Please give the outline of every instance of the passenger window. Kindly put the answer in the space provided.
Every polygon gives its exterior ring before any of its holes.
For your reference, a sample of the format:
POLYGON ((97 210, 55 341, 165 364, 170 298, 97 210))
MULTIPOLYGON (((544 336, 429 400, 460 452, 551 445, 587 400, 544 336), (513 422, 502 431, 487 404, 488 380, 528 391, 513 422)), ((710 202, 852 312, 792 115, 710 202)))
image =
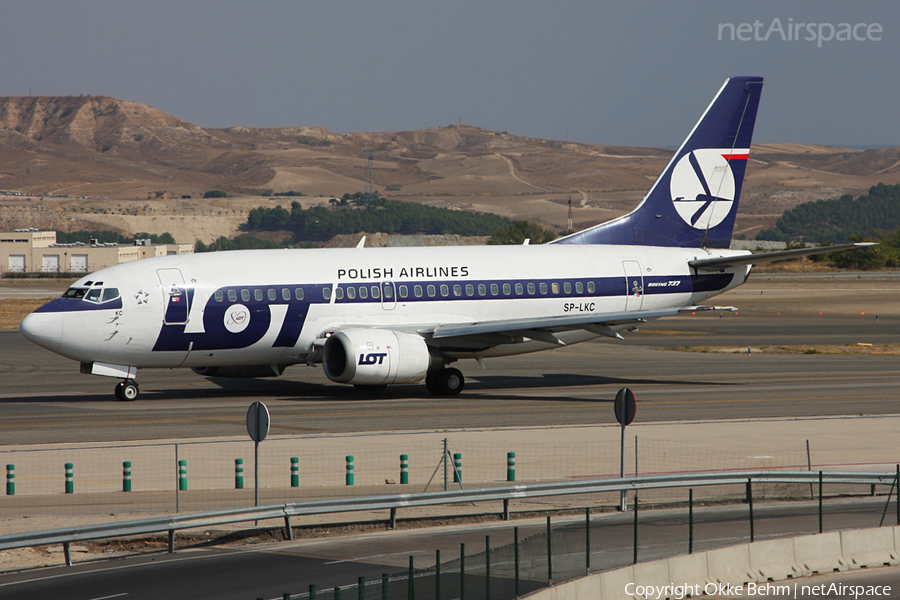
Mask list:
POLYGON ((462 296, 462 286, 458 284, 453 285, 453 290, 454 296, 458 296, 456 297, 462 296))
POLYGON ((436 294, 436 287, 433 285, 428 285, 427 288, 427 293, 429 297, 434 297, 436 294))
POLYGON ((551 289, 553 294, 558 294, 560 293, 560 289, 559 284, 558 282, 553 282, 551 285, 551 289))
POLYGON ((419 298, 423 296, 423 289, 421 285, 415 285, 414 288, 414 293, 415 297, 419 298))
POLYGON ((487 289, 485 284, 479 284, 478 287, 478 294, 481 296, 485 296, 487 293, 487 289))
POLYGON ((344 295, 344 289, 341 287, 337 287, 335 290, 335 296, 336 300, 340 300, 343 299, 344 295))
POLYGON ((267 297, 270 302, 275 301, 277 298, 277 291, 271 288, 267 290, 267 297))
POLYGON ((595 293, 595 284, 593 281, 589 281, 587 285, 587 289, 588 293, 592 294, 595 293))
POLYGON ((528 283, 527 286, 527 290, 529 295, 534 295, 535 293, 535 284, 533 283, 528 283))
POLYGON ((499 288, 498 284, 494 283, 490 285, 491 294, 495 296, 499 295, 499 288))
POLYGON ((583 293, 583 283, 579 281, 575 283, 575 287, 576 293, 581 294, 583 293))
POLYGON ((223 294, 221 290, 217 290, 214 295, 215 301, 219 303, 223 302, 223 294))
POLYGON ((237 295, 235 290, 228 290, 227 295, 228 293, 228 300, 231 302, 235 302, 237 299, 237 295))
POLYGON ((294 291, 294 295, 295 299, 299 301, 304 299, 304 293, 303 289, 298 287, 294 291))
POLYGON ((571 284, 570 282, 564 282, 563 287, 565 295, 566 294, 571 294, 572 289, 571 284))
POLYGON ((539 284, 539 289, 541 294, 547 294, 548 290, 548 287, 546 283, 543 282, 539 284))
POLYGON ((516 283, 515 286, 515 290, 517 295, 522 295, 524 292, 524 288, 522 283, 516 283))
POLYGON ((351 286, 348 286, 346 290, 346 294, 348 299, 355 299, 356 295, 356 291, 355 287, 351 286))
POLYGON ((119 297, 119 292, 117 288, 107 288, 103 290, 102 302, 106 302, 115 299, 119 297))
POLYGON ((400 297, 404 299, 408 297, 408 289, 406 285, 400 285, 399 288, 399 293, 400 297))
POLYGON ((88 301, 97 303, 100 299, 102 290, 99 288, 91 288, 84 299, 88 301))
POLYGON ((504 283, 502 287, 503 289, 503 294, 506 295, 510 295, 511 293, 511 285, 508 283, 504 283))
POLYGON ((449 295, 449 286, 445 284, 440 285, 440 290, 441 296, 445 297, 449 295))
POLYGON ((254 291, 254 299, 259 302, 263 300, 264 294, 263 296, 263 292, 261 289, 257 289, 255 290, 254 291))
MULTIPOLYGON (((284 287, 281 291, 281 296, 283 301, 290 301, 291 295, 290 289, 284 287)), ((274 289, 270 290, 272 298, 274 301, 275 291, 274 289)))
POLYGON ((475 289, 473 284, 467 284, 466 287, 466 295, 470 297, 474 296, 475 289))
POLYGON ((244 289, 242 290, 241 291, 241 295, 242 301, 246 302, 250 300, 250 294, 249 290, 245 289, 244 289))
POLYGON ((366 299, 368 296, 368 289, 364 286, 360 286, 359 289, 359 297, 362 299, 366 299))
MULTIPOLYGON (((391 286, 390 285, 386 285, 384 289, 384 297, 387 299, 393 299, 393 290, 391 286)), ((378 289, 377 288, 373 289, 373 295, 374 297, 374 292, 378 289)))
POLYGON ((324 287, 322 291, 323 299, 327 301, 328 300, 330 300, 332 294, 331 289, 330 287, 324 287))
POLYGON ((371 287, 371 297, 374 299, 379 299, 381 294, 380 295, 380 290, 379 286, 375 285, 371 287))

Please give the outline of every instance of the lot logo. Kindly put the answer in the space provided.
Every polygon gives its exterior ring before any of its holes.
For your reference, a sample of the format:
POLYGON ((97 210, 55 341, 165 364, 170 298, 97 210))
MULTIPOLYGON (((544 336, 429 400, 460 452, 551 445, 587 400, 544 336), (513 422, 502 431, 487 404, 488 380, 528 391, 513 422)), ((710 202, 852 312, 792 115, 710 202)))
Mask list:
POLYGON ((384 359, 387 355, 387 353, 370 353, 368 354, 360 354, 358 365, 382 365, 384 359))
POLYGON ((236 304, 229 307, 226 311, 224 317, 224 324, 226 329, 232 333, 239 333, 243 331, 248 327, 250 320, 250 314, 248 309, 244 305, 236 304))
POLYGON ((731 211, 735 195, 735 182, 733 173, 728 162, 722 155, 730 152, 717 149, 699 149, 683 156, 678 162, 672 172, 670 183, 670 192, 675 209, 684 221, 693 228, 705 230, 714 227, 722 222, 731 211))

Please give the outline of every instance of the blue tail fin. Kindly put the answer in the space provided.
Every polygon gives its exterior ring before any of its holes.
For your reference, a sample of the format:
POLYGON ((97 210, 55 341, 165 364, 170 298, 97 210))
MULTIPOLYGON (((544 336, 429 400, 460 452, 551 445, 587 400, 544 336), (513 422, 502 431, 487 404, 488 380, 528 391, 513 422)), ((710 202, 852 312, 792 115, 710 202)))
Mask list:
POLYGON ((729 248, 763 83, 762 77, 732 77, 726 81, 700 119, 637 208, 627 215, 560 239, 556 243, 635 245, 656 246, 729 248))

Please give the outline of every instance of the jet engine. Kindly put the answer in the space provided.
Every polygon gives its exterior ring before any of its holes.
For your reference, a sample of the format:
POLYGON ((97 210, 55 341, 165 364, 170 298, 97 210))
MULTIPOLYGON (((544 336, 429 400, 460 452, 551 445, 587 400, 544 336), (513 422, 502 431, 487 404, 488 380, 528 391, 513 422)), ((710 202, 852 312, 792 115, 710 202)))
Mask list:
POLYGON ((275 377, 280 376, 284 369, 284 365, 250 365, 248 366, 228 366, 196 367, 191 369, 196 373, 202 376, 209 377, 232 378, 252 378, 275 377))
POLYGON ((361 329, 344 330, 331 335, 325 343, 322 362, 326 376, 334 382, 365 386, 378 386, 398 383, 417 383, 423 381, 429 371, 443 366, 443 360, 428 347, 423 338, 417 335, 378 329, 361 329))

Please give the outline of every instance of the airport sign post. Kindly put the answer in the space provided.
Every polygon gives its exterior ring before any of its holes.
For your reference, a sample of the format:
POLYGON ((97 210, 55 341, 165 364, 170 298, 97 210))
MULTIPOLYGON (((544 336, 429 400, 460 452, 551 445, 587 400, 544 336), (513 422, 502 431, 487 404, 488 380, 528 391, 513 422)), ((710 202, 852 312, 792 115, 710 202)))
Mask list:
POLYGON ((264 440, 268 433, 270 428, 270 414, 265 404, 257 401, 252 404, 248 409, 246 421, 248 433, 254 442, 254 471, 255 493, 255 506, 259 506, 259 468, 258 451, 259 443, 264 440))
MULTIPOLYGON (((633 422, 636 412, 636 399, 634 393, 628 388, 621 388, 617 394, 614 402, 615 416, 621 427, 620 471, 620 477, 625 478, 625 430, 627 425, 633 422)), ((624 489, 620 493, 620 505, 619 510, 622 512, 627 512, 627 495, 624 489)))

